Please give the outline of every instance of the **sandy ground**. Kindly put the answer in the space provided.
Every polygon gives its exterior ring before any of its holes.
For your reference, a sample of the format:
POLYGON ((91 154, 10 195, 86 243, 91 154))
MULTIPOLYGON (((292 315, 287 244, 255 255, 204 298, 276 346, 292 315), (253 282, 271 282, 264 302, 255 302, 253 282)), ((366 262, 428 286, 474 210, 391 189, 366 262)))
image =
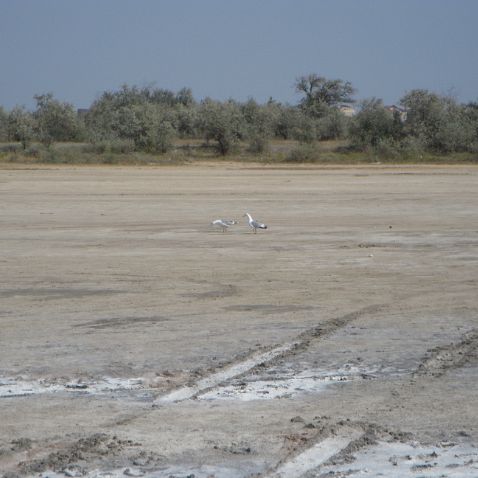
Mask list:
POLYGON ((314 477, 377 476, 478 477, 478 167, 436 167, 278 168, 223 164, 181 167, 147 168, 104 167, 9 169, 0 170, 0 476, 175 477, 314 477), (254 235, 242 216, 247 211, 270 226, 254 235), (222 217, 240 221, 224 233, 209 226, 211 220, 222 217))

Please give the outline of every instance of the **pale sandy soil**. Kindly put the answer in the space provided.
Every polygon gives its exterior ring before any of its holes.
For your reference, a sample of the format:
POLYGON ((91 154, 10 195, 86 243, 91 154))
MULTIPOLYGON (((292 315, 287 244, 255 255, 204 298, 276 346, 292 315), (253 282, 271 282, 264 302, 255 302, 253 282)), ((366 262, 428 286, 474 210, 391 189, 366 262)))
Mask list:
POLYGON ((248 477, 436 476, 455 477, 478 475, 478 167, 264 167, 233 164, 154 168, 90 167, 0 169, 0 477, 46 476, 248 477), (254 235, 242 216, 247 211, 270 226, 254 235), (212 228, 209 223, 220 216, 240 221, 225 233, 212 228))

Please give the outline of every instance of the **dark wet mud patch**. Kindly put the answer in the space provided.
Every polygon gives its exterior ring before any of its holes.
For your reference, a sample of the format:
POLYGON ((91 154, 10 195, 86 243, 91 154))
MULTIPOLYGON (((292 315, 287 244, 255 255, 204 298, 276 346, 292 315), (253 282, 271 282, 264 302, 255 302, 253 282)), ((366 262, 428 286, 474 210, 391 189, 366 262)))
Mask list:
POLYGON ((149 324, 153 324, 165 322, 170 320, 169 318, 161 316, 148 316, 144 317, 118 317, 98 319, 93 321, 86 322, 74 325, 75 328, 89 328, 97 330, 99 329, 118 328, 126 328, 149 324))
POLYGON ((311 306, 285 305, 263 304, 239 304, 241 305, 228 306, 223 308, 223 310, 230 312, 259 311, 268 314, 280 313, 284 313, 308 310, 312 310, 315 308, 311 306))
POLYGON ((46 300, 69 299, 74 299, 94 296, 111 295, 126 292, 122 290, 108 289, 96 289, 74 288, 29 288, 25 289, 12 289, 0 290, 0 298, 29 297, 35 300, 46 300))
POLYGON ((130 440, 122 440, 115 436, 110 436, 103 433, 98 433, 91 436, 80 439, 66 446, 43 457, 19 463, 19 468, 23 474, 39 473, 49 470, 58 471, 62 471, 73 466, 85 472, 91 464, 108 458, 109 465, 112 458, 123 454, 130 449, 139 447, 141 443, 136 443, 130 440))
POLYGON ((229 297, 233 296, 238 294, 238 288, 233 285, 228 285, 221 288, 209 291, 201 292, 193 292, 189 293, 181 294, 182 297, 198 299, 215 299, 229 297))

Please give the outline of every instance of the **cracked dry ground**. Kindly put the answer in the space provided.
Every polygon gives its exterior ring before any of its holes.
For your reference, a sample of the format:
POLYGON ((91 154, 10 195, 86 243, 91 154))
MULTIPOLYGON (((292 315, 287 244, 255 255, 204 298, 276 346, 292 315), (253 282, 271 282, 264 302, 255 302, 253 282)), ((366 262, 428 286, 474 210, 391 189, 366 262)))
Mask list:
POLYGON ((301 477, 389 476, 478 477, 478 292, 478 167, 316 167, 278 168, 224 164, 159 168, 75 167, 0 170, 0 325, 0 476, 175 477, 301 477), (268 224, 269 229, 253 235, 241 217, 246 210, 268 224), (224 233, 210 228, 209 223, 220 216, 243 221, 224 233))

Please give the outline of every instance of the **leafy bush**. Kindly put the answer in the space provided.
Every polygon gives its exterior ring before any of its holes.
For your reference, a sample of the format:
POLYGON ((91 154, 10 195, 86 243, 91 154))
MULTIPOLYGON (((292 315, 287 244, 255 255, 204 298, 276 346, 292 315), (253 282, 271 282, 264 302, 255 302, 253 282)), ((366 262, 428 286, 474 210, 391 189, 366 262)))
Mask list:
POLYGON ((400 142, 400 151, 403 156, 408 159, 419 158, 424 154, 425 150, 425 146, 420 139, 415 137, 407 136, 400 142))
POLYGON ((239 107, 235 102, 231 101, 224 103, 217 102, 206 98, 200 105, 199 118, 199 128, 207 142, 212 139, 216 141, 217 151, 223 156, 229 154, 237 145, 238 141, 244 137, 245 133, 245 129, 244 118, 239 107))
POLYGON ((0 108, 0 142, 3 142, 8 140, 8 115, 7 113, 1 105, 0 108))
POLYGON ((24 154, 29 157, 35 158, 39 158, 41 155, 41 148, 32 145, 24 151, 24 154))
POLYGON ((292 130, 291 137, 296 140, 302 143, 312 143, 318 139, 317 130, 318 132, 318 121, 314 118, 308 116, 302 113, 297 116, 297 121, 292 130))
POLYGON ((378 147, 386 140, 392 137, 393 129, 393 117, 391 113, 385 109, 382 100, 374 98, 362 101, 359 111, 352 121, 350 128, 350 137, 353 144, 359 148, 378 147))
POLYGON ((113 139, 109 140, 100 141, 93 143, 83 145, 82 150, 84 153, 101 154, 107 153, 122 154, 129 154, 135 151, 134 143, 131 140, 113 139))
POLYGON ((54 99, 52 93, 37 95, 34 97, 37 102, 37 107, 33 115, 36 121, 36 136, 46 146, 58 141, 74 141, 79 139, 80 131, 80 126, 77 114, 71 104, 54 99))
POLYGON ((325 140, 338 139, 346 136, 347 129, 347 125, 348 121, 345 115, 337 109, 333 108, 324 116, 320 118, 317 122, 317 135, 319 140, 325 140))
POLYGON ((405 131, 408 137, 418 138, 427 150, 443 153, 463 151, 472 151, 478 139, 478 108, 472 103, 466 106, 458 104, 454 98, 439 95, 428 90, 416 89, 410 91, 401 99, 401 103, 407 108, 407 118, 405 124, 405 131))
POLYGON ((383 159, 397 159, 400 155, 400 145, 391 138, 385 138, 381 139, 371 148, 376 156, 383 159))
POLYGON ((168 161, 173 157, 226 155, 247 143, 246 153, 261 154, 268 151, 270 139, 297 140, 301 145, 290 152, 286 159, 290 161, 335 161, 341 153, 354 161, 380 157, 393 159, 430 157, 435 153, 476 153, 478 149, 478 103, 460 104, 453 98, 436 94, 427 90, 411 90, 399 101, 403 108, 386 108, 380 99, 372 98, 362 102, 359 112, 352 118, 347 117, 340 111, 340 105, 353 102, 354 89, 350 83, 339 80, 331 80, 313 74, 297 78, 296 89, 302 96, 297 105, 283 104, 270 98, 264 105, 252 99, 242 102, 232 100, 216 101, 207 98, 197 104, 190 89, 184 88, 177 93, 164 89, 123 85, 118 91, 105 91, 87 111, 75 112, 71 104, 58 101, 50 94, 36 95, 37 107, 33 114, 20 106, 7 113, 0 105, 0 141, 14 141, 22 144, 0 146, 0 153, 18 152, 18 158, 46 158, 48 162, 65 161, 107 161, 137 161, 139 154, 149 162, 152 156, 172 151, 166 158, 155 157, 153 161, 168 161), (90 145, 78 145, 75 151, 68 144, 51 152, 29 146, 35 141, 40 141, 48 149, 54 141, 64 143, 90 141, 90 145), (180 138, 205 139, 205 146, 184 150, 173 142, 180 138), (115 159, 115 155, 131 155, 135 157, 115 159), (338 150, 336 139, 341 139, 342 149, 338 150), (27 154, 21 155, 21 146, 27 154), (325 145, 316 141, 329 141, 325 145), (335 144, 333 151, 330 144, 335 144))
POLYGON ((255 136, 250 139, 247 151, 253 154, 261 154, 267 152, 269 149, 269 143, 266 137, 258 135, 256 136, 255 136))
POLYGON ((291 162, 311 162, 316 161, 320 159, 320 154, 316 147, 312 144, 302 144, 297 147, 291 150, 286 157, 286 161, 291 162))
POLYGON ((0 146, 0 153, 15 153, 19 152, 23 149, 22 146, 16 143, 9 143, 1 145, 0 146))
POLYGON ((25 150, 34 138, 35 121, 31 114, 23 107, 14 107, 8 116, 7 128, 8 138, 11 140, 20 142, 25 150))

